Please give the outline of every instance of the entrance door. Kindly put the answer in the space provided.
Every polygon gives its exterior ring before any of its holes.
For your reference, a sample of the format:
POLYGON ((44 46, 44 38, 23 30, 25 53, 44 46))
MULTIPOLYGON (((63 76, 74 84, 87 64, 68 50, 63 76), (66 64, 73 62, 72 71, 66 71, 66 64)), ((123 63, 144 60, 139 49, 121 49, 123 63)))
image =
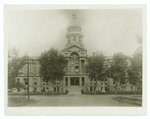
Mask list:
POLYGON ((70 79, 71 85, 79 85, 79 77, 71 77, 70 79))

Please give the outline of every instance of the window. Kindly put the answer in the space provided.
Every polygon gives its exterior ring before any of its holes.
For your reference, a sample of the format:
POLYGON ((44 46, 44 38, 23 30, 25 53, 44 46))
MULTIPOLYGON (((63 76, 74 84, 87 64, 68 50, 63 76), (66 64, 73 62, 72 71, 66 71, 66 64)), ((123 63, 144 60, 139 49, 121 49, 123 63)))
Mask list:
POLYGON ((45 92, 45 87, 42 87, 44 88, 40 91, 45 92))
POLYGON ((49 90, 49 87, 47 87, 47 90, 49 90))
POLYGON ((33 92, 37 92, 37 88, 35 86, 33 92))
POLYGON ((80 67, 76 66, 74 67, 77 69, 80 67))
POLYGON ((37 85, 37 78, 34 78, 34 85, 37 85))
POLYGON ((25 85, 28 85, 28 80, 29 79, 25 78, 24 77, 25 85))
POLYGON ((71 67, 71 72, 74 72, 74 68, 76 67, 71 67))
POLYGON ((84 60, 81 60, 81 64, 83 65, 84 64, 84 60))
POLYGON ((21 79, 17 79, 18 83, 20 80, 21 79))
POLYGON ((34 64, 34 75, 37 74, 37 66, 38 65, 34 64))
POLYGON ((79 70, 78 68, 80 67, 76 66, 75 67, 76 74, 79 70))

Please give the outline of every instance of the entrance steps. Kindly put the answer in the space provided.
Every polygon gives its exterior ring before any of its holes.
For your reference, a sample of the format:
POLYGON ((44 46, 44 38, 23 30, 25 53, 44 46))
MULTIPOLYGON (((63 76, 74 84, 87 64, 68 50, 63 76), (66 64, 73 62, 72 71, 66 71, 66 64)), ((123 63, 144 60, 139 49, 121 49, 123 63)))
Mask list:
POLYGON ((79 86, 70 86, 69 88, 68 86, 69 94, 81 94, 81 87, 79 86))

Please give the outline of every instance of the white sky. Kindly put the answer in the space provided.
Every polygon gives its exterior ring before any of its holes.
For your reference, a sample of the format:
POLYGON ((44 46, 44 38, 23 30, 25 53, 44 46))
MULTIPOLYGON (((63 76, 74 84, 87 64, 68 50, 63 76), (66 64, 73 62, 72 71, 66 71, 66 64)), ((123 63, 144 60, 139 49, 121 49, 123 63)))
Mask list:
POLYGON ((61 50, 65 47, 66 41, 66 34, 69 23, 72 18, 72 13, 76 13, 78 22, 79 21, 82 28, 83 36, 83 43, 90 56, 94 51, 103 51, 107 56, 111 56, 115 53, 122 52, 127 55, 132 55, 139 45, 136 40, 136 34, 142 35, 142 9, 114 9, 84 10, 57 10, 47 9, 43 10, 39 9, 26 9, 14 10, 8 10, 5 13, 5 36, 7 36, 9 46, 11 47, 15 46, 20 48, 20 54, 23 55, 26 51, 29 56, 39 56, 43 51, 53 47, 57 49, 61 50))

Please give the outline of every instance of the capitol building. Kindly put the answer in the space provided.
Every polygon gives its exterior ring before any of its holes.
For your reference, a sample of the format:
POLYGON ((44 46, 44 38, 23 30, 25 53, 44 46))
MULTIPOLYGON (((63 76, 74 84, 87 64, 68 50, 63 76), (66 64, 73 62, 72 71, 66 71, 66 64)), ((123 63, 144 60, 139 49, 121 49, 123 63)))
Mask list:
MULTIPOLYGON (((69 90, 69 92, 72 91, 80 92, 82 89, 86 90, 90 90, 90 85, 94 85, 95 82, 94 79, 90 79, 87 74, 85 68, 87 61, 87 50, 83 43, 84 39, 84 36, 82 32, 82 29, 77 19, 77 18, 76 14, 73 14, 69 25, 67 29, 66 38, 66 44, 64 47, 61 52, 65 57, 66 58, 68 63, 65 68, 65 76, 64 74, 63 79, 60 83, 59 81, 59 86, 60 86, 62 90, 69 90)), ((32 61, 29 62, 29 81, 28 83, 27 76, 27 65, 24 66, 22 70, 22 73, 17 76, 16 79, 18 81, 23 83, 26 87, 25 91, 27 91, 28 84, 29 82, 29 92, 43 92, 52 91, 53 89, 51 82, 45 82, 45 80, 41 77, 39 75, 38 71, 40 66, 38 61, 37 58, 39 57, 31 57, 32 61)), ((98 81, 97 88, 97 90, 101 91, 102 90, 102 86, 104 86, 106 90, 103 91, 107 91, 108 88, 110 92, 115 90, 114 86, 116 85, 114 80, 111 78, 106 78, 105 81, 98 81)), ((124 91, 130 91, 134 90, 134 88, 128 81, 126 84, 119 87, 119 90, 124 91)), ((107 59, 106 64, 108 64, 110 59, 111 58, 107 59)))

